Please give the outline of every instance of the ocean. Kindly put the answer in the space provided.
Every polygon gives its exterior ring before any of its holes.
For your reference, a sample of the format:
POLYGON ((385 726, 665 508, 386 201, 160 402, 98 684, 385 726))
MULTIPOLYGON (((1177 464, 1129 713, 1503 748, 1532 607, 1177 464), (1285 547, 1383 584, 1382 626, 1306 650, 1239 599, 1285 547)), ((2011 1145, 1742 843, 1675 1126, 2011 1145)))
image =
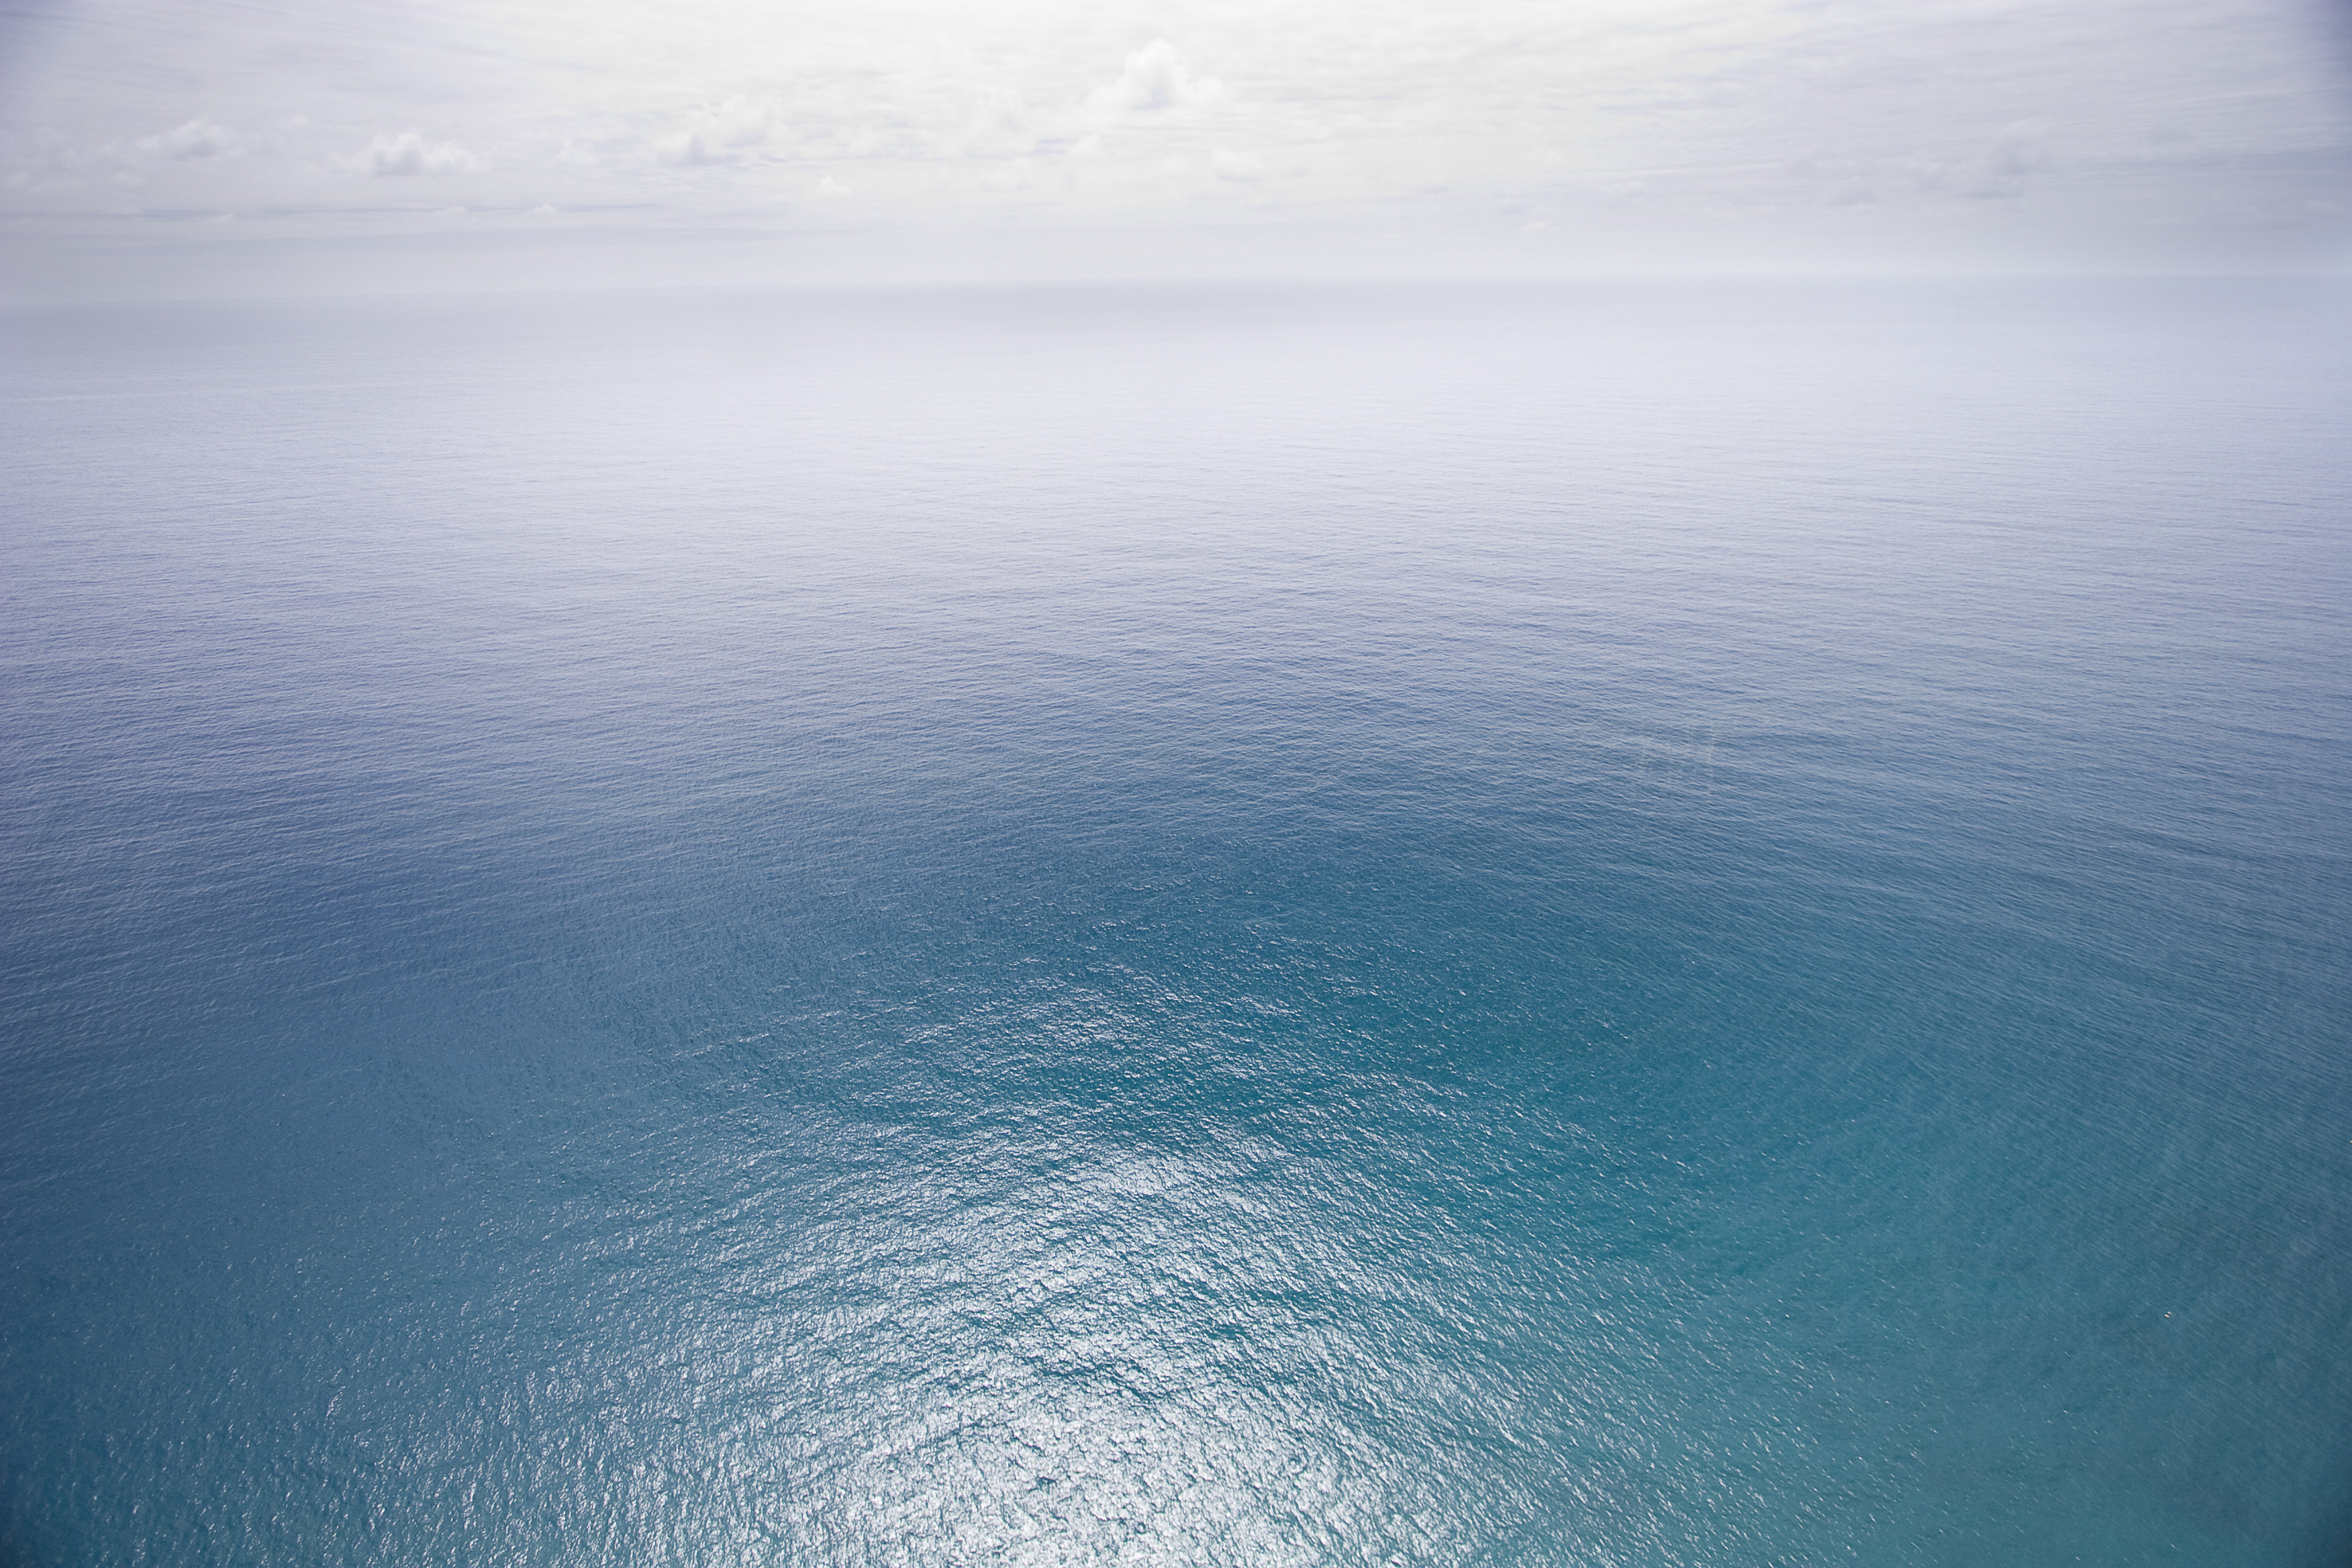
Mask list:
POLYGON ((2352 289, 2329 280, 2149 279, 1217 285, 598 294, 12 310, 0 322, 7 788, 0 1091, 0 1558, 12 1564, 2341 1564, 2352 1551, 2352 289))

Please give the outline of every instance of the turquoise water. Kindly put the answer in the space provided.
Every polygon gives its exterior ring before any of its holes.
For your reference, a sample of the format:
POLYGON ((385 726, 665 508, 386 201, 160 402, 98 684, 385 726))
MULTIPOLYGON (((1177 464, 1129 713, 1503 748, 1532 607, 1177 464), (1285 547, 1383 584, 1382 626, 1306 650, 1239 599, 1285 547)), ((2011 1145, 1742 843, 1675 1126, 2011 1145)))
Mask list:
POLYGON ((27 1563, 2328 1563, 2352 1551, 2352 684, 2343 607, 2352 601, 2352 294, 2323 283, 2240 282, 1186 289, 564 298, 23 311, 5 320, 6 990, 0 1010, 0 1557, 27 1563))

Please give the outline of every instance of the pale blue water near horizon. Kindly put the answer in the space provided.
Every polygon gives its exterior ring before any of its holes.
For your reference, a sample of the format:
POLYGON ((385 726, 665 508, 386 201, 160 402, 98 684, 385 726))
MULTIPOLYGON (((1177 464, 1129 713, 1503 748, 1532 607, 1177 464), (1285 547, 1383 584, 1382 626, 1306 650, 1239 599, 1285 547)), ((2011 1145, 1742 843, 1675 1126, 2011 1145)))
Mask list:
POLYGON ((59 309, 5 318, 7 814, 0 1553, 10 1563, 2329 1563, 2352 1542, 2352 1066, 2347 1066, 2352 296, 2338 282, 2233 280, 1190 287, 556 297, 59 309))

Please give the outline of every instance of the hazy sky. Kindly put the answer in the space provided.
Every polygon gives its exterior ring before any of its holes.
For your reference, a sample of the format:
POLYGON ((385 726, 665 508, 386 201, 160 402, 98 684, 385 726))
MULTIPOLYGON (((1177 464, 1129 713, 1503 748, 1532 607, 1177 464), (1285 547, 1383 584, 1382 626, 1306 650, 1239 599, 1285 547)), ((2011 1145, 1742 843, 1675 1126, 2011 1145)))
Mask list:
POLYGON ((881 0, 854 6, 729 0, 66 0, 0 12, 0 213, 10 294, 161 294, 581 282, 1327 271, 2337 267, 2352 250, 2352 28, 2315 0, 881 0))

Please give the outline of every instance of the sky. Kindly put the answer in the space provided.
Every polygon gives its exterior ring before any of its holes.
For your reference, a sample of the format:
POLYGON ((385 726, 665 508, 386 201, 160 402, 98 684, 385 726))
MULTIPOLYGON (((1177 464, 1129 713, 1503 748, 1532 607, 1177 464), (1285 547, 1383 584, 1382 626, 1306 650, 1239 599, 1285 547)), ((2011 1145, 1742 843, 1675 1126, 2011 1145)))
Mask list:
POLYGON ((2341 270, 2352 254, 2352 6, 2323 0, 875 0, 856 6, 731 0, 7 0, 0 5, 0 297, 39 300, 613 285, 1213 276, 1945 271, 2341 270))

